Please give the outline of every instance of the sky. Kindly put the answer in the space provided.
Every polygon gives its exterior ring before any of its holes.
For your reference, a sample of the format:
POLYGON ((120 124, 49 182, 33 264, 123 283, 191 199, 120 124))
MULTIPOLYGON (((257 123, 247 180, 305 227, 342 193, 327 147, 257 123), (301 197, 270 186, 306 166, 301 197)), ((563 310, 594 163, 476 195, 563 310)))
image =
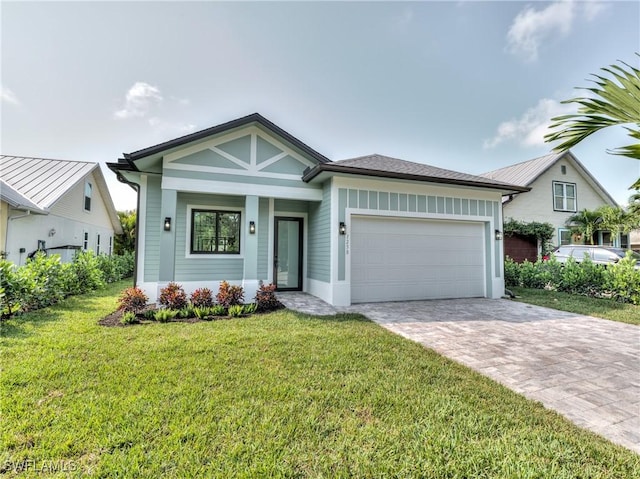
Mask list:
MULTIPOLYGON (((257 112, 334 161, 375 153, 473 174, 478 174, 547 154, 552 147, 543 140, 551 117, 576 110, 560 101, 587 94, 575 87, 588 87, 601 68, 622 61, 638 67, 640 46, 640 2, 563 1, 549 2, 232 2, 5 2, 0 3, 0 132, 1 154, 100 162, 117 210, 135 209, 135 193, 104 166, 127 153, 257 112)), ((607 150, 632 143, 623 127, 613 127, 593 135, 571 151, 618 202, 624 205, 632 192, 627 188, 640 174, 640 161, 608 154, 607 150)))

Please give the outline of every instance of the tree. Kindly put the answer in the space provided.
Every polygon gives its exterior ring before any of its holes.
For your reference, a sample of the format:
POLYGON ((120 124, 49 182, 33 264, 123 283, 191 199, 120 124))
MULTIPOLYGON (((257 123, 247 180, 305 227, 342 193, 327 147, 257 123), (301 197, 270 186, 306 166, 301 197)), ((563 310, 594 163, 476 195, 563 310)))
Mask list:
POLYGON ((634 229, 640 228, 640 214, 632 212, 630 209, 626 210, 618 206, 605 205, 605 206, 599 208, 595 211, 601 216, 601 221, 598 229, 610 231, 613 235, 617 235, 621 233, 628 233, 634 229))
POLYGON ((594 245, 595 243, 594 238, 595 234, 600 228, 599 226, 602 222, 602 218, 600 213, 596 211, 592 211, 584 209, 580 212, 573 215, 566 220, 566 225, 571 229, 572 233, 582 235, 589 244, 594 245))
MULTIPOLYGON (((560 152, 565 151, 573 147, 592 134, 604 128, 617 125, 631 125, 624 126, 630 136, 639 141, 610 151, 609 153, 628 157, 640 160, 640 70, 620 61, 623 66, 613 65, 600 69, 614 77, 612 79, 599 75, 593 74, 595 86, 590 88, 578 88, 592 93, 594 97, 578 97, 563 101, 563 104, 575 103, 579 105, 577 113, 559 116, 551 119, 551 129, 562 128, 545 136, 545 142, 562 141, 553 150, 560 152)), ((631 188, 640 188, 640 177, 631 188)))
POLYGON ((132 252, 135 250, 136 226, 136 211, 132 210, 128 211, 117 211, 123 230, 123 235, 116 235, 114 245, 114 253, 119 255, 128 252, 132 252))
POLYGON ((640 216, 640 190, 636 190, 636 194, 635 192, 629 199, 629 203, 628 210, 632 213, 640 216))

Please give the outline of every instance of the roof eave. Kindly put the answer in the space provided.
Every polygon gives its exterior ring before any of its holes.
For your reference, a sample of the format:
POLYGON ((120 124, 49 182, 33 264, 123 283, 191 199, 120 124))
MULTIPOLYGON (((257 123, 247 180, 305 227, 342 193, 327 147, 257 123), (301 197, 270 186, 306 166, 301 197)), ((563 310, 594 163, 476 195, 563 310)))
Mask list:
POLYGON ((180 137, 146 148, 123 155, 125 160, 133 167, 137 169, 134 162, 143 158, 161 153, 172 148, 178 147, 217 134, 254 123, 257 123, 281 137, 294 146, 316 160, 320 163, 327 163, 331 161, 326 157, 310 147, 300 140, 257 113, 253 113, 244 117, 240 118, 203 130, 180 137))
POLYGON ((305 172, 302 178, 303 181, 308 183, 321 173, 326 172, 342 173, 363 176, 367 176, 415 181, 473 187, 480 188, 498 189, 502 191, 502 195, 506 195, 530 191, 532 188, 513 185, 477 182, 465 180, 444 178, 420 175, 414 175, 403 173, 390 172, 360 168, 356 168, 333 164, 320 164, 315 167, 305 172))

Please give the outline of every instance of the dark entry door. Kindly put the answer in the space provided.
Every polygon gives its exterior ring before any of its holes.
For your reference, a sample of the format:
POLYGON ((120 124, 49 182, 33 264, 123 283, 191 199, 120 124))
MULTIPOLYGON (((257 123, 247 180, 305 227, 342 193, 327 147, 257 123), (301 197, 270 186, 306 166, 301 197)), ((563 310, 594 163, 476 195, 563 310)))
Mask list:
POLYGON ((292 290, 290 291, 302 290, 303 256, 303 218, 281 217, 275 217, 275 223, 274 266, 274 280, 277 290, 281 291, 292 290))

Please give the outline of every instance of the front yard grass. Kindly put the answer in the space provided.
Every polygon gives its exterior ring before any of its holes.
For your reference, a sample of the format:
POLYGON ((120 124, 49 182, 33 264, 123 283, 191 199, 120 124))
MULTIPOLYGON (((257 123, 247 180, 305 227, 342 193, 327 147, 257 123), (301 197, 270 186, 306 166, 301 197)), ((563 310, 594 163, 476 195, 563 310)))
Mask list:
POLYGON ((67 299, 57 306, 7 321, 2 325, 0 467, 7 477, 172 477, 386 477, 615 478, 640 477, 640 456, 577 427, 554 412, 420 346, 392 334, 355 314, 320 318, 284 311, 234 320, 193 323, 172 323, 114 328, 97 326, 97 320, 114 310, 121 282, 102 292, 67 299))
POLYGON ((516 300, 527 303, 575 313, 588 315, 601 318, 632 324, 640 325, 640 306, 624 303, 616 302, 608 299, 596 298, 554 291, 515 287, 510 289, 517 296, 516 300))

